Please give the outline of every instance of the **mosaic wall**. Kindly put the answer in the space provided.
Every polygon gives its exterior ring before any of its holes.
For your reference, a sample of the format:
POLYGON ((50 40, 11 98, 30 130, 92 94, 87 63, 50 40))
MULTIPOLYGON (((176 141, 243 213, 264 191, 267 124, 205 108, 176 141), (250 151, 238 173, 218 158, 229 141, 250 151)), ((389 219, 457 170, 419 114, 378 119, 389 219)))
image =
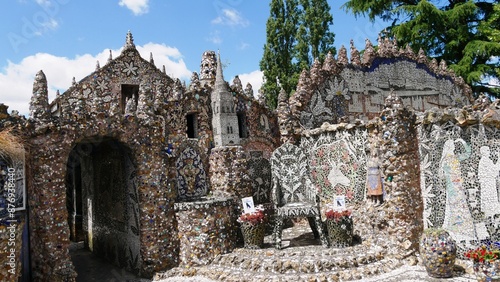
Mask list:
POLYGON ((311 179, 318 191, 323 204, 331 204, 335 195, 342 195, 346 196, 346 200, 349 205, 362 202, 365 198, 366 166, 367 158, 365 150, 367 145, 367 130, 361 126, 350 130, 338 128, 334 133, 326 131, 316 135, 311 135, 301 138, 301 147, 307 152, 311 179))
POLYGON ((472 91, 462 78, 458 77, 448 69, 444 61, 429 60, 423 52, 416 54, 409 48, 403 49, 398 47, 396 43, 386 38, 380 40, 376 52, 369 40, 366 41, 365 52, 361 58, 355 46, 351 45, 350 63, 347 57, 347 51, 344 46, 340 47, 336 60, 332 54, 328 54, 322 64, 317 59, 308 71, 304 70, 301 74, 295 91, 288 100, 288 93, 280 93, 278 100, 278 112, 280 133, 283 142, 287 140, 294 143, 301 137, 301 131, 314 128, 319 128, 325 122, 332 124, 343 122, 355 122, 357 118, 366 121, 376 117, 383 110, 385 98, 393 91, 402 99, 405 105, 410 106, 419 111, 423 111, 434 107, 461 106, 470 104, 472 100, 472 91))
POLYGON ((186 147, 180 154, 176 162, 177 178, 177 199, 181 201, 197 199, 206 195, 208 191, 208 183, 206 174, 203 163, 197 151, 190 147, 186 147))
POLYGON ((227 146, 225 147, 212 148, 210 158, 210 180, 212 195, 218 197, 231 197, 235 199, 236 205, 241 206, 239 199, 252 196, 252 184, 248 172, 248 167, 246 154, 241 146, 227 146))
MULTIPOLYGON (((24 126, 26 138, 33 147, 29 161, 33 181, 28 184, 29 192, 31 245, 33 254, 33 270, 35 281, 62 280, 74 281, 75 274, 68 251, 69 239, 77 217, 67 206, 67 165, 70 153, 82 140, 93 139, 98 144, 100 140, 112 138, 130 149, 130 163, 123 168, 124 179, 96 173, 95 169, 106 168, 106 159, 91 161, 89 157, 82 157, 82 165, 86 170, 82 183, 84 197, 90 197, 96 183, 126 183, 127 190, 103 191, 105 199, 115 198, 120 203, 115 210, 108 213, 105 221, 103 206, 97 201, 91 206, 83 201, 82 229, 89 231, 92 224, 98 224, 99 228, 86 233, 89 245, 119 265, 125 265, 142 276, 151 276, 153 272, 173 267, 179 263, 179 229, 196 227, 194 221, 183 221, 187 226, 178 226, 175 220, 174 202, 204 195, 212 191, 237 197, 251 195, 251 184, 248 176, 245 150, 260 150, 268 157, 279 141, 276 114, 254 99, 251 85, 247 85, 244 90, 238 82, 232 98, 240 102, 238 111, 248 130, 242 147, 213 151, 212 112, 210 98, 216 76, 216 58, 213 51, 203 53, 200 76, 194 72, 189 86, 166 75, 165 67, 161 70, 155 66, 152 53, 149 60, 143 59, 135 47, 132 36, 129 31, 123 50, 115 59, 111 53, 106 64, 97 63, 95 71, 78 82, 74 78, 72 86, 49 103, 46 77, 41 70, 36 76, 30 106, 31 116, 24 126), (99 240, 99 230, 125 230, 127 242, 99 240), (209 180, 206 176, 215 171, 228 176, 209 180), (138 246, 130 249, 119 247, 115 244, 138 246), (72 226, 68 226, 68 215, 72 220, 72 226), (229 181, 222 184, 220 178, 229 181), (118 257, 127 262, 116 261, 118 257)), ((119 171, 120 167, 107 167, 119 171)))
POLYGON ((270 194, 271 190, 271 169, 269 161, 263 157, 262 151, 250 151, 250 157, 247 162, 248 167, 248 171, 249 177, 252 183, 253 198, 255 204, 262 204, 271 202, 271 198, 270 194))
POLYGON ((205 265, 211 262, 216 256, 230 252, 236 247, 236 230, 234 208, 234 203, 232 198, 219 198, 201 201, 197 201, 180 203, 175 203, 176 215, 178 226, 178 236, 180 241, 179 252, 179 263, 181 267, 187 268, 198 265, 205 265))
POLYGON ((447 230, 459 245, 463 248, 468 248, 472 245, 477 245, 480 241, 488 239, 496 241, 500 240, 500 208, 499 195, 500 179, 499 175, 500 169, 500 130, 495 127, 479 124, 463 127, 451 121, 443 124, 434 124, 421 127, 419 131, 421 167, 421 186, 425 203, 424 216, 425 227, 441 227, 447 230))
POLYGON ((316 203, 317 189, 311 182, 308 166, 307 157, 304 150, 299 147, 289 143, 285 143, 274 151, 270 160, 272 169, 272 180, 273 184, 272 191, 272 195, 273 203, 279 207, 276 212, 280 215, 285 217, 308 216, 314 216, 319 214, 316 206, 295 205, 294 203, 316 203))
POLYGON ((310 102, 304 109, 300 117, 300 123, 307 129, 319 128, 324 122, 328 122, 332 124, 339 122, 341 117, 348 115, 348 103, 351 98, 349 94, 349 90, 347 87, 347 83, 342 78, 336 77, 329 78, 326 82, 321 85, 319 89, 315 91, 311 98, 310 102))

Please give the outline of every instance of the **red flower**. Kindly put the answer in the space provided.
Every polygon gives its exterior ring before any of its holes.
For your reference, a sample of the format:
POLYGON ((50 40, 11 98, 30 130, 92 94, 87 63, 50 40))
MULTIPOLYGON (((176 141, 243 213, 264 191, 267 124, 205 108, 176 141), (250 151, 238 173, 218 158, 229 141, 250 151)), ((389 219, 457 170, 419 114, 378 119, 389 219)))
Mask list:
POLYGON ((336 222, 340 221, 343 217, 350 217, 352 213, 352 211, 347 209, 341 211, 337 210, 330 209, 326 211, 325 215, 327 219, 332 219, 336 221, 336 222))
POLYGON ((489 244, 481 246, 475 249, 472 249, 466 252, 465 255, 467 258, 471 259, 476 262, 480 262, 482 263, 486 261, 490 261, 488 262, 494 261, 499 258, 500 253, 500 249, 498 247, 498 243, 489 243, 489 244))
POLYGON ((263 210, 261 210, 257 209, 255 212, 251 213, 244 213, 238 218, 238 222, 243 223, 243 222, 247 222, 253 225, 260 224, 258 223, 263 223, 265 220, 265 216, 263 210))

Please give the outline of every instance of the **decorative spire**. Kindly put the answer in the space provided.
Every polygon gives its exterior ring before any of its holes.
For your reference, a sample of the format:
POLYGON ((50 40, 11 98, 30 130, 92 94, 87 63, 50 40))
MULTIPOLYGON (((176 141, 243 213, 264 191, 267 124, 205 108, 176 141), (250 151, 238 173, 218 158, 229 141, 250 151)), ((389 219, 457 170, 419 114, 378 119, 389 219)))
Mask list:
POLYGON ((76 80, 74 76, 72 79, 72 86, 76 85, 76 80))
POLYGON ((428 61, 425 53, 423 49, 421 48, 420 47, 417 57, 417 61, 420 63, 426 63, 428 61))
POLYGON ((245 88, 244 92, 249 98, 253 98, 254 97, 254 93, 252 85, 249 83, 247 83, 245 88))
POLYGON ((94 70, 98 71, 100 68, 100 64, 98 60, 97 59, 96 65, 96 69, 94 70))
POLYGON ((131 49, 131 48, 135 49, 135 45, 133 39, 133 37, 130 30, 127 33, 126 39, 126 43, 124 47, 124 49, 131 49))
POLYGON ((370 40, 366 38, 365 43, 365 50, 363 54, 363 64, 367 66, 371 65, 372 62, 376 55, 375 49, 374 48, 370 40))
POLYGON ((230 87, 236 92, 242 94, 244 93, 242 83, 238 75, 236 75, 233 80, 233 85, 230 87))
POLYGON ((354 42, 351 38, 350 43, 350 47, 351 63, 354 65, 361 65, 360 54, 358 50, 356 48, 354 44, 354 42))
POLYGON ((329 51, 324 61, 322 69, 330 73, 330 74, 335 72, 336 70, 336 62, 333 55, 332 55, 331 51, 329 51))
POLYGON ((113 60, 112 51, 110 48, 109 52, 108 63, 112 61, 113 60))
POLYGON ((340 65, 344 65, 344 66, 348 64, 347 51, 344 45, 342 45, 340 49, 338 54, 338 58, 337 60, 340 65))
POLYGON ((162 70, 165 75, 166 73, 166 69, 164 64, 162 67, 162 70))
POLYGON ((48 109, 48 90, 46 76, 41 69, 35 76, 35 80, 33 86, 33 93, 31 98, 29 110, 30 110, 30 117, 35 120, 44 119, 46 118, 49 112, 48 109))
POLYGON ((225 89, 226 87, 226 82, 224 81, 222 67, 221 59, 220 55, 220 51, 218 51, 217 61, 216 72, 215 87, 225 89))
POLYGON ((149 62, 154 65, 154 61, 152 52, 150 52, 150 58, 149 62))

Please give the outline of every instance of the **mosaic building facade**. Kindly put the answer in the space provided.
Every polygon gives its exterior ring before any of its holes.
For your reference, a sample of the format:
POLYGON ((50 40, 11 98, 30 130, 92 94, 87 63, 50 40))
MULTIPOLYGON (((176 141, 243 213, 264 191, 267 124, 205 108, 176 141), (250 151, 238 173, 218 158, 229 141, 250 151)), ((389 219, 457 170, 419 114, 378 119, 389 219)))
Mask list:
MULTIPOLYGON (((274 169, 269 161, 274 151, 284 143, 291 143, 302 152, 304 173, 308 174, 306 186, 318 196, 321 215, 336 195, 345 195, 347 206, 353 210, 354 232, 362 250, 377 248, 383 257, 401 260, 414 256, 418 248, 418 238, 425 227, 444 227, 459 244, 462 251, 487 239, 498 240, 500 216, 499 190, 500 114, 498 105, 489 103, 486 99, 472 100, 470 88, 447 68, 445 63, 427 59, 425 54, 398 48, 396 43, 387 39, 379 39, 377 52, 368 40, 362 57, 353 45, 349 59, 343 46, 336 57, 329 53, 323 64, 316 60, 311 68, 302 72, 293 96, 281 91, 277 109, 273 111, 255 99, 251 85, 242 86, 237 76, 231 86, 224 80, 219 56, 211 50, 203 53, 199 73, 193 73, 189 87, 157 68, 151 55, 149 60, 143 59, 135 48, 132 35, 128 32, 125 45, 119 56, 108 61, 49 103, 46 77, 41 70, 35 77, 29 120, 19 120, 27 145, 25 180, 29 218, 32 271, 35 281, 74 281, 76 274, 69 253, 70 241, 84 241, 87 248, 114 264, 146 277, 167 269, 209 264, 216 256, 234 251, 237 243, 237 215, 241 198, 253 195, 255 202, 271 208, 272 175, 288 169, 274 169), (383 191, 381 204, 372 203, 367 192, 367 176, 374 168, 380 175, 383 191)), ((1 117, 2 128, 6 128, 13 116, 1 117)))

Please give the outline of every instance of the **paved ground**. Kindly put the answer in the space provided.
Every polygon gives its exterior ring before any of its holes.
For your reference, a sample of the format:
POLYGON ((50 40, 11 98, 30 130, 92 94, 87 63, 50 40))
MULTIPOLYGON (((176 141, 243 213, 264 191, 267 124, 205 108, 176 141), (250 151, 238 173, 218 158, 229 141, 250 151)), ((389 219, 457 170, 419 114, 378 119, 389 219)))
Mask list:
MULTIPOLYGON (((109 281, 110 282, 149 282, 153 280, 140 278, 122 269, 116 267, 99 258, 95 257, 90 251, 76 248, 77 249, 70 252, 78 275, 77 282, 109 281)), ((355 280, 358 282, 373 282, 377 281, 398 282, 409 282, 422 281, 431 282, 448 281, 467 282, 478 281, 473 275, 465 273, 463 268, 457 267, 457 270, 453 277, 446 279, 435 279, 428 276, 425 270, 422 266, 405 266, 383 274, 361 280, 355 280)), ((302 225, 298 225, 294 227, 286 230, 283 235, 284 245, 293 248, 310 244, 314 245, 319 242, 309 242, 312 238, 312 234, 304 234, 307 229, 302 225)), ((197 276, 193 277, 171 277, 159 281, 161 282, 218 282, 207 278, 197 276)), ((268 243, 266 247, 271 247, 268 243)))

